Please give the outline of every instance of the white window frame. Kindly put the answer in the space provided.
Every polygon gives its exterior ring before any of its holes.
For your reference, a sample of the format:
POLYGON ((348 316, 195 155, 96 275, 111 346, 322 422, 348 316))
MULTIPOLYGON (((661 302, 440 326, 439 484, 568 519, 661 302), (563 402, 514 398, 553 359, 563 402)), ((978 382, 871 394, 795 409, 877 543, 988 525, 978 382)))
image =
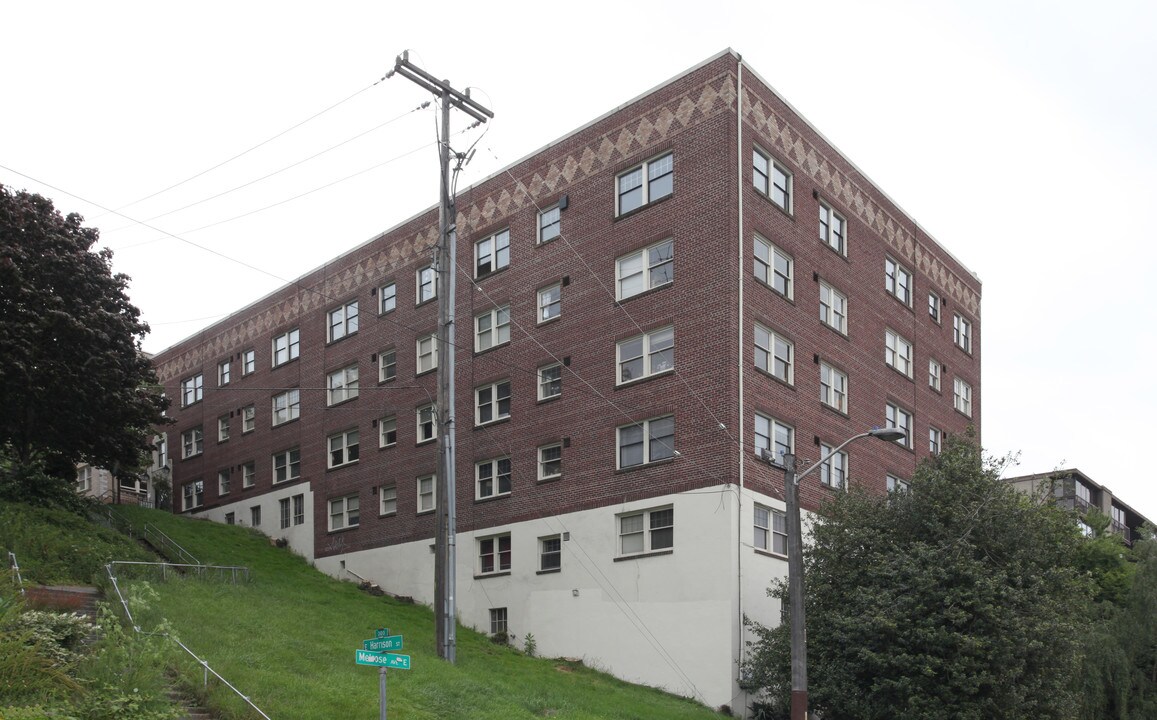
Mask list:
POLYGON ((327 467, 331 469, 357 463, 360 457, 360 432, 355 428, 330 435, 327 439, 327 467))
POLYGON ((198 479, 184 484, 182 487, 182 509, 186 511, 202 507, 204 503, 204 487, 203 480, 198 479))
POLYGON ((327 406, 333 406, 353 399, 359 396, 359 369, 357 363, 331 372, 327 376, 327 406))
POLYGON ((256 469, 256 465, 252 460, 243 464, 242 465, 242 488, 249 488, 254 487, 255 483, 256 469))
POLYGON ((327 340, 331 343, 358 332, 359 326, 359 312, 358 301, 355 299, 327 312, 327 340))
POLYGON ((656 462, 664 461, 676 457, 675 444, 675 415, 666 415, 618 427, 617 436, 616 469, 640 467, 656 462), (624 463, 624 451, 637 445, 640 446, 641 458, 639 462, 624 463), (667 431, 669 420, 669 434, 667 431))
POLYGON ((480 240, 475 243, 475 278, 485 277, 510 266, 510 229, 506 228, 480 240))
POLYGON ((397 352, 395 348, 392 348, 379 352, 378 357, 379 383, 390 382, 397 379, 397 352))
POLYGON ((271 367, 278 367, 298 358, 300 354, 300 331, 297 327, 273 338, 271 342, 271 367))
POLYGON ((244 377, 255 372, 256 367, 255 354, 255 350, 251 349, 242 352, 242 373, 244 377))
POLYGON ((380 286, 378 291, 379 299, 378 305, 379 309, 379 315, 386 314, 395 310, 397 305, 397 286, 396 282, 391 282, 380 286))
POLYGON ((787 557, 787 543, 786 516, 784 512, 769 507, 756 504, 754 508, 753 526, 753 545, 756 549, 783 557, 787 557))
POLYGON ((199 426, 182 432, 182 459, 194 457, 202 454, 204 445, 203 434, 203 428, 199 426))
POLYGON ((762 457, 762 450, 771 450, 776 462, 782 463, 784 453, 794 453, 795 427, 789 424, 770 416, 757 412, 755 416, 753 449, 757 457, 762 457))
POLYGON ((819 237, 828 247, 842 256, 847 256, 847 222, 845 217, 839 213, 829 204, 820 200, 819 205, 819 237))
POLYGON ((673 507, 669 505, 645 510, 616 514, 617 543, 618 557, 628 557, 644 555, 657 552, 671 552, 674 548, 674 530, 673 507))
POLYGON ((505 457, 493 458, 475 463, 475 498, 479 500, 505 496, 511 494, 512 480, 511 457, 505 457), (484 483, 488 483, 488 487, 484 487, 484 483))
POLYGON ((512 538, 510 533, 503 533, 479 538, 476 542, 476 556, 478 560, 477 573, 480 576, 506 574, 511 571, 512 563, 512 538), (489 568, 486 566, 489 559, 489 568))
POLYGON ((251 404, 242 408, 242 433, 244 434, 252 431, 256 429, 256 406, 251 404))
POLYGON ((434 404, 430 403, 416 408, 416 444, 420 444, 433 441, 437 438, 438 434, 439 417, 434 404))
POLYGON ((228 385, 231 381, 231 360, 226 360, 218 363, 218 387, 228 385))
POLYGON ((416 270, 415 305, 420 305, 430 301, 437 297, 438 289, 438 283, 437 272, 431 264, 416 270))
POLYGON ((437 508, 437 479, 435 473, 417 477, 416 485, 417 493, 417 513, 432 512, 437 508))
POLYGON ((181 400, 182 407, 187 407, 203 400, 204 386, 204 379, 202 373, 198 373, 181 381, 181 400))
POLYGON ((508 610, 505 606, 498 608, 492 608, 489 610, 490 614, 490 635, 497 635, 500 633, 506 633, 508 629, 508 610))
POLYGON ((663 198, 673 194, 674 182, 673 152, 666 152, 616 175, 615 184, 616 217, 642 209, 663 198), (637 204, 624 208, 623 197, 634 193, 635 189, 639 190, 637 204), (638 173, 637 184, 635 174, 638 173), (669 178, 670 182, 663 182, 669 178))
POLYGON ((475 389, 475 426, 481 426, 509 418, 512 392, 510 379, 480 386, 475 389), (483 420, 483 411, 488 409, 490 417, 483 420), (489 400, 483 400, 483 395, 489 392, 489 400), (505 411, 502 410, 505 402, 505 411))
POLYGON ((562 396, 562 384, 563 366, 560 362, 538 367, 538 400, 541 401, 554 399, 562 396))
POLYGON ((942 448, 943 436, 943 432, 938 428, 934 426, 929 426, 929 452, 933 454, 939 454, 942 448))
POLYGON ((260 527, 262 519, 262 509, 261 505, 250 506, 251 520, 251 527, 260 527))
POLYGON ((755 189, 789 214, 793 214, 793 203, 794 199, 793 176, 790 170, 771 155, 758 148, 753 148, 752 164, 753 168, 753 185, 755 189))
POLYGON ((275 427, 300 418, 300 388, 292 388, 271 397, 271 426, 275 427))
POLYGON ((753 244, 753 271, 756 279, 775 292, 789 299, 794 299, 794 261, 793 257, 759 234, 755 234, 753 244))
POLYGON ((475 352, 483 352, 510 342, 511 321, 509 304, 487 310, 474 318, 475 334, 475 352))
POLYGON ((286 529, 290 527, 292 518, 291 507, 291 499, 288 497, 279 499, 279 511, 280 529, 286 529))
POLYGON ((77 488, 78 492, 89 492, 92 490, 93 472, 93 468, 90 466, 83 466, 78 471, 77 488))
POLYGON ((953 404, 956 411, 961 413, 970 418, 972 417, 972 386, 960 377, 955 377, 953 381, 953 404))
POLYGON ((907 307, 911 307, 914 289, 913 277, 911 272, 903 265, 889 256, 885 257, 885 285, 888 292, 899 300, 907 307))
POLYGON ((301 456, 299 447, 295 447, 273 453, 271 457, 272 473, 272 484, 277 485, 301 478, 301 456), (279 480, 279 460, 283 463, 280 467, 280 472, 285 476, 279 480))
POLYGON ((929 358, 929 387, 936 392, 940 392, 942 387, 942 367, 939 361, 934 358, 929 358))
POLYGON ((396 415, 389 415, 379 420, 379 448, 393 447, 397 445, 397 419, 396 415))
POLYGON ((847 488, 848 472, 848 454, 844 451, 833 452, 836 447, 826 443, 820 443, 820 456, 823 461, 820 467, 820 480, 823 485, 840 490, 847 488))
POLYGON ((898 429, 905 433, 904 437, 895 441, 897 444, 909 449, 913 447, 912 429, 914 426, 914 418, 912 413, 899 405, 889 402, 886 406, 886 427, 898 429))
POLYGON ((537 452, 537 477, 538 481, 554 480, 562 477, 562 443, 554 443, 538 447, 537 452))
POLYGON ((789 385, 794 385, 794 344, 784 336, 756 322, 753 331, 754 363, 756 368, 789 385))
POLYGON ((928 297, 928 306, 929 314, 933 321, 940 325, 941 319, 941 297, 936 293, 929 290, 928 297))
POLYGON ((305 519, 304 502, 304 494, 299 494, 292 496, 293 512, 293 518, 292 522, 294 526, 304 524, 305 519))
POLYGON ((561 283, 555 283, 537 291, 538 324, 542 324, 561 317, 561 283))
POLYGON ((967 353, 971 354, 972 348, 972 322, 958 313, 954 313, 953 327, 954 339, 954 344, 963 350, 967 353))
POLYGON ((385 516, 396 515, 397 511, 397 488, 395 484, 388 486, 383 486, 379 487, 379 516, 385 516))
POLYGON ((896 492, 902 493, 909 491, 909 482, 890 474, 886 474, 886 488, 889 493, 896 492))
POLYGON ((675 368, 675 335, 673 326, 666 326, 619 342, 616 346, 617 385, 624 385, 656 375, 673 372, 675 368), (638 367, 641 373, 636 377, 629 377, 629 367, 638 367), (623 354, 630 352, 629 357, 623 354))
POLYGON ((416 373, 418 375, 432 371, 436 369, 438 365, 438 343, 436 334, 432 334, 420 337, 415 341, 416 359, 416 373))
POLYGON ((543 573, 561 571, 562 537, 558 534, 547 536, 538 538, 539 561, 538 568, 538 572, 543 573))
POLYGON ((820 399, 823 404, 845 414, 848 412, 848 378, 847 374, 826 362, 820 361, 820 399))
POLYGON ((223 415, 218 418, 218 443, 227 442, 230 438, 230 419, 228 415, 223 415))
POLYGON ((668 238, 644 248, 620 257, 616 259, 616 299, 624 300, 657 288, 672 285, 674 280, 674 238, 668 238))
POLYGON ((885 363, 910 379, 913 377, 913 346, 907 339, 891 329, 886 329, 886 342, 885 363))
POLYGON ((358 527, 360 523, 360 501, 357 493, 339 498, 330 499, 327 503, 328 529, 330 532, 358 527))
POLYGON ((826 282, 820 281, 820 321, 843 335, 847 335, 847 309, 848 301, 847 296, 826 282))
POLYGON ((558 203, 544 209, 538 213, 538 244, 544 244, 561 236, 561 209, 558 203))

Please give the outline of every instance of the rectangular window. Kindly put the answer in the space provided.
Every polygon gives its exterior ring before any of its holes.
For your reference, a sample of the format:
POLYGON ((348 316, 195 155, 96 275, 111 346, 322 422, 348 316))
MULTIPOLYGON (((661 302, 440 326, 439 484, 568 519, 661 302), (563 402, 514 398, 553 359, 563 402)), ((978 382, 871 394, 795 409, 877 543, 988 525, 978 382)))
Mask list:
POLYGON ((416 274, 416 304, 419 305, 435 298, 437 294, 437 274, 432 265, 419 269, 416 274))
POLYGON ((510 341, 510 311, 509 304, 501 307, 494 308, 475 317, 475 352, 481 352, 510 341))
POLYGON ((235 512, 229 512, 225 514, 225 523, 228 525, 235 525, 235 512))
POLYGON ((277 426, 298 418, 300 414, 300 390, 295 388, 272 396, 272 426, 277 426))
POLYGON ((928 309, 931 319, 935 322, 939 324, 941 320, 940 310, 941 306, 941 299, 935 292, 929 292, 928 297, 928 309))
POLYGON ((953 386, 954 408, 959 412, 969 417, 972 417, 972 389, 970 385, 960 378, 954 378, 953 386))
POLYGON ((437 340, 436 335, 433 334, 418 338, 416 342, 416 367, 417 375, 434 370, 437 366, 438 358, 437 340))
POLYGON ((358 301, 355 300, 328 312, 328 341, 332 342, 358 332, 358 301))
POLYGON ((397 422, 396 417, 391 415, 386 417, 379 421, 379 447, 383 448, 387 447, 391 447, 397 444, 397 422))
POLYGON ((252 506, 250 510, 251 514, 251 527, 260 527, 261 523, 261 506, 252 506))
POLYGON ((429 404, 416 409, 417 431, 416 436, 418 444, 433 440, 437 437, 437 416, 433 404, 429 404))
POLYGON ((476 268, 475 277, 481 277, 509 266, 510 260, 510 231, 506 229, 475 243, 475 256, 476 268))
POLYGON ((619 534, 619 556, 628 556, 669 549, 673 549, 673 508, 666 507, 618 516, 619 534))
POLYGON ((617 190, 617 215, 623 215, 669 195, 673 193, 673 154, 668 153, 657 158, 650 160, 619 175, 616 180, 617 190))
POLYGON ((293 524, 296 526, 304 523, 305 518, 304 511, 304 494, 299 494, 292 497, 293 507, 293 524))
POLYGON ((794 428, 776 419, 756 413, 755 418, 755 429, 754 448, 758 457, 764 449, 771 451, 776 461, 782 463, 784 453, 794 453, 794 428))
POLYGON ((846 374, 822 361, 820 367, 820 379, 821 383, 820 398, 822 403, 841 412, 847 413, 847 404, 848 380, 846 374))
POLYGON ((417 478, 417 511, 420 513, 434 510, 436 506, 436 476, 432 475, 422 476, 417 478))
POLYGON ((674 369, 674 327, 666 327, 617 343, 617 361, 619 369, 618 385, 672 370, 674 369))
POLYGON ((253 431, 256 427, 256 410, 254 405, 250 405, 242 408, 242 430, 243 434, 253 431))
POLYGON ((230 418, 227 416, 222 416, 218 418, 218 442, 220 443, 229 440, 230 436, 230 418))
POLYGON ((542 572, 561 570, 561 538, 558 534, 557 535, 539 538, 539 571, 542 572))
POLYGON ((886 477, 886 488, 889 493, 895 492, 900 493, 907 492, 909 488, 909 483, 906 481, 889 474, 886 477))
POLYGON ((562 364, 555 363, 550 365, 538 368, 538 397, 539 401, 560 397, 562 392, 562 364))
POLYGON ((538 448, 538 481, 549 480, 560 478, 562 474, 562 444, 553 444, 538 448))
POLYGON ((494 635, 507 632, 507 608, 494 608, 490 609, 490 633, 494 635))
POLYGON ((784 513, 757 504, 754 508, 754 529, 753 544, 758 549, 786 556, 787 548, 786 518, 784 513))
POLYGON ((88 492, 92 490, 93 469, 89 466, 85 466, 78 471, 78 475, 77 488, 79 492, 88 492))
POLYGON ((954 319, 953 323, 954 331, 954 343, 966 352, 971 353, 971 322, 959 314, 954 314, 954 319))
POLYGON ((382 352, 378 354, 379 374, 379 382, 386 382, 395 380, 397 376, 397 355, 395 350, 391 349, 382 352))
POLYGON ((186 407, 203 400, 203 374, 198 374, 181 381, 181 389, 182 407, 186 407))
POLYGON ((328 467, 333 468, 356 462, 359 458, 359 431, 355 429, 332 435, 328 439, 328 456, 329 462, 328 467))
POLYGON ((511 386, 510 381, 503 381, 477 388, 475 392, 476 398, 476 425, 481 425, 510 417, 510 406, 511 386))
POLYGON ((189 430, 182 433, 182 458, 190 458, 202 454, 203 450, 203 431, 201 427, 197 427, 189 430))
POLYGON ((622 257, 616 260, 616 283, 617 299, 622 300, 652 289, 673 283, 673 239, 668 239, 649 247, 622 257))
POLYGON ((183 510, 188 510, 197 508, 202 506, 204 501, 204 489, 202 480, 198 480, 187 483, 183 486, 183 510))
POLYGON ((936 359, 930 358, 929 361, 929 373, 928 382, 930 388, 938 392, 941 390, 941 376, 942 370, 941 365, 936 359))
POLYGON ((753 185, 761 193, 767 196, 777 205, 788 213, 792 213, 792 175, 785 167, 757 149, 753 151, 753 185))
POLYGON ((297 447, 277 453, 272 456, 273 472, 273 483, 275 484, 300 478, 300 451, 297 447))
POLYGON ((819 238, 840 255, 846 255, 845 236, 846 223, 844 218, 825 203, 821 202, 819 206, 819 238))
POLYGON ((885 359, 887 365, 897 370, 907 377, 912 378, 913 347, 907 340, 891 330, 886 330, 886 348, 885 359))
POLYGON ((673 415, 624 426, 618 428, 618 468, 624 468, 637 466, 674 457, 674 436, 675 420, 673 415))
POLYGON ((754 327, 754 361, 757 368, 790 385, 794 382, 793 360, 794 354, 794 346, 790 341, 756 323, 754 327))
POLYGON ((942 431, 933 426, 929 426, 929 452, 932 454, 939 454, 942 442, 942 431))
POLYGON ((359 393, 359 377, 358 366, 355 364, 328 374, 327 404, 331 406, 357 397, 359 393))
POLYGON ((761 236, 754 235, 754 274, 758 280, 789 299, 793 298, 793 259, 761 236))
POLYGON ((284 498, 279 500, 279 509, 280 529, 288 529, 291 525, 291 503, 290 498, 284 498))
POLYGON ((251 461, 242 465, 242 470, 243 488, 252 488, 255 484, 255 463, 251 461))
POLYGON ((379 515, 394 515, 397 511, 397 491, 396 486, 389 486, 379 488, 380 505, 379 510, 379 515))
POLYGON ((273 338, 272 343, 272 366, 277 367, 299 357, 300 349, 300 333, 299 329, 293 329, 288 332, 273 338))
POLYGON ((511 463, 510 458, 499 458, 476 463, 476 499, 482 499, 509 494, 511 490, 511 463))
POLYGON ((511 567, 511 536, 508 534, 499 536, 478 539, 479 574, 488 574, 509 571, 511 567))
POLYGON ((820 467, 820 478, 822 484, 837 489, 844 489, 846 485, 848 462, 847 452, 841 451, 833 453, 834 447, 828 444, 820 443, 820 457, 827 460, 820 467))
POLYGON ((218 471, 218 495, 225 495, 229 494, 231 486, 231 473, 229 469, 218 471))
POLYGON ((242 356, 243 370, 243 375, 248 375, 255 372, 256 363, 255 362, 255 351, 251 349, 243 352, 242 356))
POLYGON ((231 380, 231 361, 227 360, 218 364, 218 380, 219 386, 224 386, 229 384, 231 380))
POLYGON ((334 531, 358 526, 360 522, 359 511, 359 499, 357 495, 353 495, 329 501, 329 530, 334 531))
POLYGON ((538 216, 538 239, 539 243, 545 243, 560 236, 561 218, 560 206, 556 205, 540 212, 538 216))
POLYGON ((842 334, 847 335, 847 297, 826 283, 820 281, 820 321, 842 334))
POLYGON ((885 263, 886 275, 886 290, 898 299, 905 305, 911 307, 912 295, 912 275, 908 270, 888 256, 885 263))
POLYGON ((886 427, 898 429, 904 433, 904 437, 894 441, 902 446, 908 448, 912 448, 912 436, 911 432, 913 424, 912 413, 889 402, 886 407, 886 427))
POLYGON ((397 292, 397 284, 392 282, 379 287, 379 313, 384 314, 392 311, 396 309, 397 292))
POLYGON ((561 284, 556 283, 538 291, 537 295, 538 299, 538 322, 542 323, 559 317, 561 313, 561 284))

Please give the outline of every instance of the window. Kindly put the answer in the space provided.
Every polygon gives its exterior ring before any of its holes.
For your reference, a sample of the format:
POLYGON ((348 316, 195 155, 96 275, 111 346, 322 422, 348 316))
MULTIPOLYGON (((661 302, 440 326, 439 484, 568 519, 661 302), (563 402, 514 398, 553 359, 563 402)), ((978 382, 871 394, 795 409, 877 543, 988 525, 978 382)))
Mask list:
POLYGON ((509 305, 492 309, 475 317, 475 352, 481 352, 510 341, 510 312, 509 305))
POLYGON ((652 289, 673 283, 673 239, 668 239, 649 247, 622 257, 616 260, 616 281, 617 299, 622 300, 652 289))
POLYGON ((255 351, 251 349, 243 352, 242 357, 242 367, 243 375, 248 375, 254 372, 256 367, 255 358, 255 351))
POLYGON ((560 207, 556 205, 542 211, 538 215, 538 239, 539 243, 545 243, 556 238, 560 235, 561 216, 560 207))
POLYGON ((539 571, 544 572, 561 570, 561 538, 558 534, 553 536, 539 538, 539 571))
POLYGON ((846 486, 848 462, 847 452, 841 451, 833 453, 834 447, 828 444, 820 443, 820 457, 827 460, 820 467, 820 477, 822 484, 837 489, 842 489, 846 486))
POLYGON ((332 435, 328 439, 329 460, 328 467, 333 468, 356 462, 359 458, 359 431, 355 429, 332 435))
POLYGON ((907 306, 911 306, 912 279, 911 272, 889 257, 885 260, 886 276, 886 290, 907 306))
POLYGON ((909 483, 906 481, 889 474, 886 477, 886 488, 889 493, 894 492, 907 492, 909 488, 909 483))
POLYGON ((511 567, 511 538, 510 534, 478 539, 479 567, 479 574, 486 574, 509 571, 511 567))
POLYGON ((930 358, 929 361, 929 375, 928 379, 929 387, 939 393, 941 389, 941 377, 942 369, 940 363, 936 359, 930 358))
POLYGON ((218 495, 225 495, 230 492, 231 480, 231 474, 229 470, 222 470, 218 472, 218 495))
POLYGON ((538 291, 538 322, 542 323, 559 317, 561 313, 561 284, 555 284, 538 291))
POLYGON ((652 419, 618 428, 618 468, 624 468, 637 466, 674 457, 674 432, 675 420, 673 416, 659 418, 652 419))
POLYGON ((819 238, 832 249, 842 255, 846 255, 845 236, 846 220, 825 203, 821 201, 819 205, 819 238))
POLYGON ((355 364, 328 374, 328 387, 327 404, 332 406, 357 397, 359 392, 358 366, 355 364))
POLYGON ((242 416, 242 432, 247 433, 253 431, 256 426, 256 411, 254 405, 250 405, 243 408, 241 412, 242 416))
POLYGON ((970 385, 960 378, 954 378, 953 391, 954 409, 969 417, 972 417, 972 389, 970 385))
POLYGON ((753 184, 758 191, 767 196, 777 205, 788 213, 792 213, 792 174, 782 165, 757 149, 753 153, 753 184))
POLYGON ((292 448, 292 449, 276 453, 272 456, 273 468, 273 483, 275 484, 300 478, 300 452, 299 448, 292 448))
POLYGON ((416 369, 418 375, 433 370, 437 367, 438 357, 437 339, 436 335, 432 334, 419 338, 416 342, 416 369))
POLYGON ((218 382, 219 386, 224 386, 229 384, 231 379, 231 361, 227 360, 218 364, 218 382))
POLYGON ((419 305, 435 298, 437 294, 437 273, 432 266, 427 266, 418 270, 416 276, 416 304, 419 305))
POLYGON ((199 374, 182 380, 181 387, 182 407, 186 407, 203 400, 203 374, 199 374))
POLYGON ((227 416, 222 416, 218 418, 218 442, 224 442, 230 439, 230 418, 227 416))
POLYGON ((491 634, 495 635, 507 632, 507 608, 494 608, 490 609, 490 616, 491 634))
POLYGON ((92 490, 93 468, 90 466, 85 466, 78 471, 77 488, 78 492, 88 492, 92 490))
POLYGON ((847 388, 848 382, 847 375, 826 363, 821 362, 820 367, 820 398, 822 403, 841 412, 847 413, 847 388))
POLYGON ((786 517, 784 513, 762 506, 756 505, 754 509, 754 531, 753 544, 758 549, 786 556, 787 548, 786 517))
POLYGON ((673 548, 673 508, 668 507, 618 516, 619 532, 619 555, 624 556, 633 555, 673 548))
POLYGON ((197 427, 189 430, 182 433, 182 459, 193 457, 199 455, 203 452, 203 431, 201 427, 197 427))
POLYGON ((288 332, 273 338, 272 343, 272 366, 277 367, 299 357, 300 349, 300 333, 299 329, 293 329, 288 332))
POLYGON ((668 153, 628 170, 617 177, 617 215, 623 215, 673 193, 673 155, 668 153))
POLYGON ((928 297, 928 309, 931 319, 935 322, 939 324, 941 319, 940 313, 941 303, 940 297, 935 292, 929 292, 928 297))
POLYGON ((417 422, 417 443, 421 443, 433 440, 437 437, 437 420, 434 405, 430 404, 417 408, 416 412, 417 422))
POLYGON ((755 418, 755 430, 754 447, 757 455, 760 455, 762 450, 766 449, 771 451, 775 460, 782 463, 784 453, 794 453, 794 428, 778 420, 756 413, 755 418))
POLYGON ((279 508, 280 528, 283 529, 289 528, 291 524, 291 502, 290 498, 284 498, 279 500, 279 508))
POLYGON ((540 401, 554 398, 561 396, 562 388, 562 364, 555 363, 551 365, 540 367, 538 371, 538 398, 540 401))
POLYGON ((396 486, 380 487, 379 490, 380 505, 379 510, 380 515, 394 515, 397 511, 397 491, 396 486))
POLYGON ((911 430, 913 425, 912 418, 912 414, 906 410, 889 402, 886 407, 886 427, 899 429, 904 433, 904 437, 894 441, 903 447, 912 448, 912 435, 911 430))
POLYGON ((188 510, 201 507, 204 501, 204 489, 202 480, 197 480, 185 484, 183 487, 183 510, 188 510))
POLYGON ((942 431, 933 426, 929 426, 929 452, 933 454, 939 454, 942 442, 942 431))
POLYGON ((252 488, 255 484, 255 464, 253 461, 242 464, 242 472, 243 488, 252 488))
POLYGON ((617 359, 619 370, 618 384, 625 383, 674 369, 673 347, 674 343, 674 327, 666 327, 617 343, 617 359))
POLYGON ((966 352, 971 353, 971 322, 959 314, 954 314, 953 329, 954 327, 954 343, 966 352))
POLYGON ((299 494, 292 497, 293 505, 293 524, 298 525, 303 524, 305 519, 304 510, 304 494, 299 494))
POLYGON ((379 447, 383 448, 387 447, 391 447, 397 444, 397 422, 396 417, 391 415, 386 417, 379 421, 379 447))
POLYGON ((273 396, 272 401, 272 426, 277 426, 298 418, 300 414, 300 390, 295 388, 273 396))
POLYGON ((251 527, 259 527, 261 524, 261 506, 252 506, 250 510, 251 512, 251 527))
POLYGON ((511 463, 510 458, 499 458, 476 463, 476 498, 483 499, 508 494, 511 490, 511 463))
POLYGON ((754 330, 755 366, 759 369, 788 384, 792 384, 794 380, 793 365, 794 346, 790 341, 756 323, 754 330))
POLYGON ((475 258, 476 268, 475 277, 481 277, 509 266, 510 260, 510 231, 506 229, 475 243, 475 258))
POLYGON ((912 367, 913 349, 911 344, 905 339, 893 331, 886 329, 886 352, 885 356, 886 364, 900 372, 907 377, 912 378, 912 367))
POLYGON ((847 334, 847 297, 826 283, 820 281, 820 321, 842 334, 847 334))
POLYGON ((396 310, 397 288, 396 284, 392 282, 379 287, 379 313, 383 314, 396 310))
POLYGON ((428 475, 417 478, 417 509, 418 513, 434 510, 436 506, 436 485, 435 480, 436 476, 432 475, 428 475))
POLYGON ((789 299, 793 297, 793 259, 788 255, 760 236, 756 235, 754 239, 754 273, 757 279, 777 292, 789 299))
POLYGON ((480 425, 510 417, 510 381, 503 381, 498 383, 484 386, 476 389, 476 425, 480 425))
POLYGON ((328 341, 333 342, 358 331, 358 303, 355 300, 328 312, 328 341))
POLYGON ((397 376, 397 358, 396 351, 393 349, 381 352, 378 356, 379 372, 379 382, 386 382, 395 380, 397 376))
POLYGON ((560 478, 562 474, 562 444, 553 444, 538 448, 538 480, 548 480, 560 478))
POLYGON ((329 500, 329 530, 334 531, 358 526, 360 521, 359 512, 359 499, 356 495, 329 500))
POLYGON ((225 523, 228 525, 235 525, 235 512, 229 512, 225 514, 225 523))

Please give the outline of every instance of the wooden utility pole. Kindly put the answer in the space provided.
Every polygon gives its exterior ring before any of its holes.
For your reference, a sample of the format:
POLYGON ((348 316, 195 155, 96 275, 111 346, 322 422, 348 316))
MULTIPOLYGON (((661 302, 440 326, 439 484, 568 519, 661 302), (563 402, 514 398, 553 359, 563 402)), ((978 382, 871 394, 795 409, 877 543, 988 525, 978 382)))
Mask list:
POLYGON ((455 317, 456 211, 451 190, 449 127, 450 107, 454 107, 483 123, 494 116, 492 112, 470 98, 468 92, 459 92, 451 87, 448 80, 438 80, 409 61, 407 51, 397 58, 393 73, 399 74, 439 97, 441 113, 439 149, 440 177, 439 237, 435 257, 436 288, 439 312, 436 354, 438 367, 438 387, 436 413, 439 425, 438 440, 440 447, 436 492, 435 585, 436 641, 438 656, 452 663, 456 661, 456 491, 455 468, 455 317))

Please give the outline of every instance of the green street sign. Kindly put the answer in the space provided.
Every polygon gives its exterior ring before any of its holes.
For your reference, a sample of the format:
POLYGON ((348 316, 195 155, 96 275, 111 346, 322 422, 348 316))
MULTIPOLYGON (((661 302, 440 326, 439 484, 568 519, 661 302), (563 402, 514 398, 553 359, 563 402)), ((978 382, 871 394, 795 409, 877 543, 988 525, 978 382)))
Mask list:
POLYGON ((378 652, 403 649, 403 636, 399 635, 367 640, 363 641, 364 650, 378 652))
POLYGON ((355 658, 357 664, 376 666, 399 669, 410 669, 411 664, 409 655, 402 655, 390 653, 381 653, 362 650, 357 650, 355 658))
POLYGON ((375 638, 384 638, 389 636, 390 632, 388 628, 380 628, 375 631, 375 638))

